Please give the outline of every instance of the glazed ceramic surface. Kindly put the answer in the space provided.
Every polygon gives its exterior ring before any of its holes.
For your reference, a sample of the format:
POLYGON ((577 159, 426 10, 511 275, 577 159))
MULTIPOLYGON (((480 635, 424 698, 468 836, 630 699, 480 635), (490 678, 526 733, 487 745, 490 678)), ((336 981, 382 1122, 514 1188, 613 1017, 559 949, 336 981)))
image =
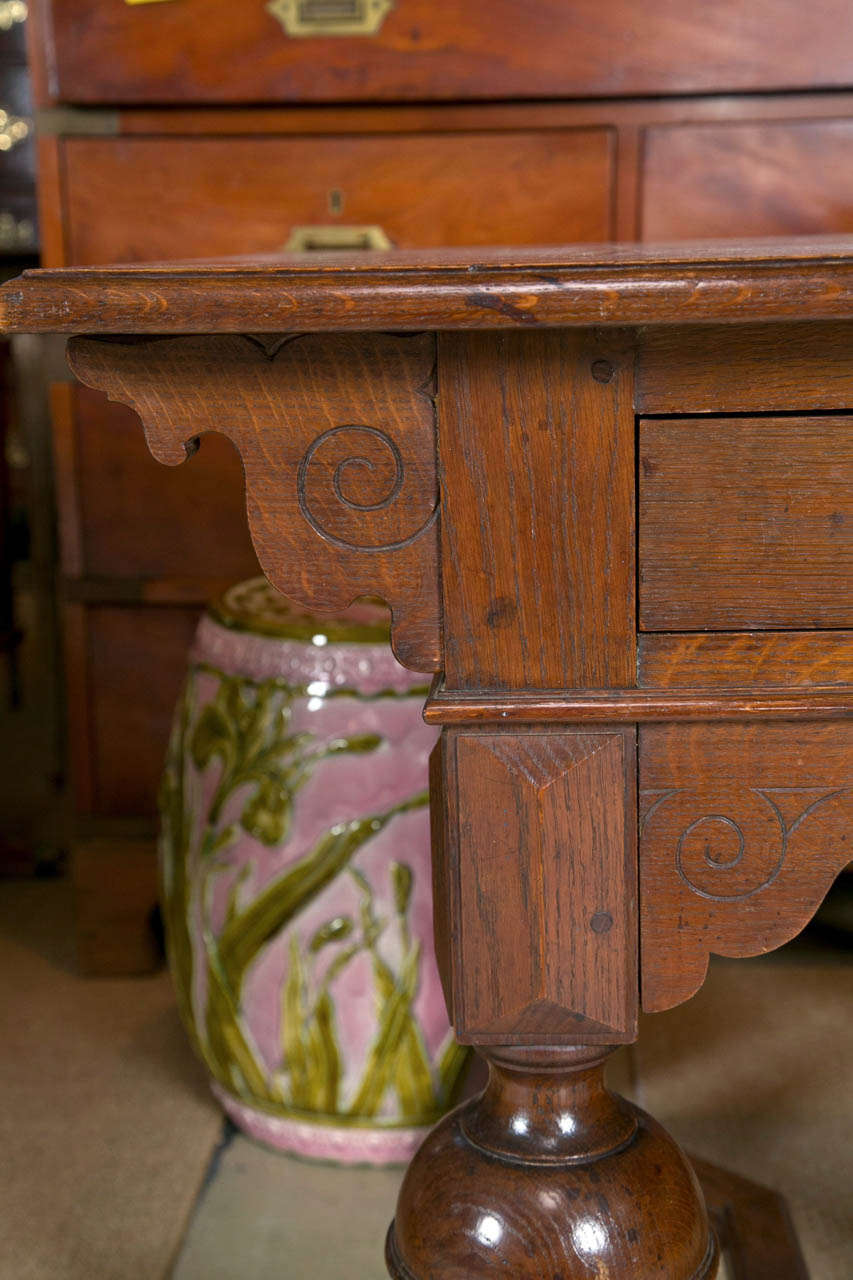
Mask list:
POLYGON ((176 715, 161 793, 162 894, 170 963, 185 1024, 212 1077, 214 1091, 235 1122, 253 1136, 277 1147, 313 1157, 379 1163, 408 1159, 429 1127, 453 1101, 466 1058, 449 1029, 433 953, 427 762, 436 734, 420 717, 426 680, 398 665, 388 645, 386 613, 372 606, 358 606, 333 621, 299 614, 259 578, 233 588, 199 623, 187 681, 176 715))

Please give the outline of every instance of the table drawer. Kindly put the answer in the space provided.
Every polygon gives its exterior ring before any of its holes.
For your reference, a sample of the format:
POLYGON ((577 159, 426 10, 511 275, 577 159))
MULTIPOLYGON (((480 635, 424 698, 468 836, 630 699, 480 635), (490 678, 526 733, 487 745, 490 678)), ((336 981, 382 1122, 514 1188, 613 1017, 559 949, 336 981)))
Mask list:
POLYGON ((853 416, 828 416, 784 417, 645 419, 640 424, 639 510, 640 625, 645 631, 853 628, 853 416))
POLYGON ((52 77, 60 100, 125 103, 476 99, 570 97, 825 87, 849 84, 852 29, 850 0, 822 0, 818 12, 797 0, 716 0, 710 23, 706 6, 650 0, 641 8, 616 0, 539 0, 534 4, 511 0, 238 0, 39 0, 53 28, 45 41, 53 56, 52 77))
POLYGON ((647 241, 679 238, 815 234, 853 231, 853 119, 684 125, 649 128, 645 138, 642 201, 642 234, 647 241))
POLYGON ((344 229, 377 226, 399 247, 601 241, 611 236, 612 136, 607 128, 414 135, 202 138, 69 138, 63 146, 70 260, 75 264, 275 251, 283 249, 297 226, 344 229))

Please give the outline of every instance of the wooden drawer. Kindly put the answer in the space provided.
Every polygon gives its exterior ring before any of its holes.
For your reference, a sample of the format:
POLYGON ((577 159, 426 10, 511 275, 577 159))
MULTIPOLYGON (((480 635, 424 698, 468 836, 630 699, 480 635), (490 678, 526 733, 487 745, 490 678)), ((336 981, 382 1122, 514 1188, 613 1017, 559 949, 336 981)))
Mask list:
POLYGON ((153 815, 174 708, 186 671, 188 654, 200 609, 185 607, 124 606, 75 604, 66 606, 66 641, 71 719, 72 763, 77 811, 112 816, 128 814, 153 815))
POLYGON ((612 136, 608 129, 553 130, 413 135, 201 138, 72 138, 64 143, 69 260, 75 264, 278 251, 298 225, 380 226, 394 244, 402 247, 602 240, 611 236, 612 136))
POLYGON ((693 418, 642 421, 640 427, 639 512, 640 624, 647 631, 849 628, 853 625, 853 416, 693 418))
POLYGON ((853 119, 686 125, 650 128, 646 133, 642 201, 642 235, 647 240, 699 237, 810 234, 853 231, 853 119))
POLYGON ((322 101, 574 97, 846 86, 849 82, 853 16, 849 0, 823 0, 818 11, 796 0, 716 0, 711 21, 706 6, 649 0, 641 8, 624 0, 540 0, 534 5, 504 0, 378 0, 378 7, 363 0, 169 0, 162 4, 108 0, 39 0, 49 28, 41 42, 52 54, 46 77, 58 99, 78 103, 322 101), (382 20, 374 34, 289 35, 277 15, 302 17, 302 30, 329 31, 329 18, 357 18, 370 10, 382 20))
POLYGON ((204 439, 196 456, 178 468, 165 468, 150 456, 138 418, 131 411, 86 388, 62 384, 53 389, 53 414, 62 561, 65 574, 83 578, 166 579, 179 584, 215 576, 234 581, 259 573, 244 514, 242 469, 236 451, 224 437, 212 435, 204 439))

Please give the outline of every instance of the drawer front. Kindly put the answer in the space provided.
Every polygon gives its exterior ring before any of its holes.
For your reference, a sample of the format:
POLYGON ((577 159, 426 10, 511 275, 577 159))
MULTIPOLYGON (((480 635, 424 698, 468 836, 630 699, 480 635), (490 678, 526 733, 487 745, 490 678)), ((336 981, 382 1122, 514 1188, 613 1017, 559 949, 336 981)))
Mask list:
POLYGON ((697 125, 651 128, 646 133, 642 203, 642 234, 648 240, 699 237, 813 234, 853 231, 853 119, 753 124, 697 125))
POLYGON ((639 511, 640 620, 643 631, 853 628, 853 416, 644 420, 640 426, 639 511))
POLYGON ((64 385, 56 389, 53 404, 63 569, 77 578, 169 579, 187 583, 196 578, 240 579, 259 572, 249 537, 243 505, 243 479, 240 461, 230 442, 215 434, 205 438, 193 459, 178 468, 166 468, 151 458, 136 414, 89 389, 64 385))
POLYGON ((406 247, 453 245, 543 243, 607 239, 611 233, 612 139, 608 129, 567 130, 408 136, 70 139, 64 145, 70 259, 74 264, 279 251, 286 245, 296 227, 380 227, 395 246, 406 247))
MULTIPOLYGON (((184 608, 94 606, 85 609, 88 665, 91 681, 89 700, 93 810, 108 816, 153 814, 173 713, 186 672, 187 656, 200 610, 184 608)), ((72 725, 72 746, 79 741, 79 727, 72 725)))
POLYGON ((849 0, 822 0, 818 14, 800 0, 716 0, 711 23, 706 6, 649 0, 641 8, 621 0, 542 0, 532 5, 509 0, 236 0, 42 0, 53 20, 54 79, 60 100, 84 103, 318 101, 575 97, 844 86, 849 83, 853 16, 849 0))

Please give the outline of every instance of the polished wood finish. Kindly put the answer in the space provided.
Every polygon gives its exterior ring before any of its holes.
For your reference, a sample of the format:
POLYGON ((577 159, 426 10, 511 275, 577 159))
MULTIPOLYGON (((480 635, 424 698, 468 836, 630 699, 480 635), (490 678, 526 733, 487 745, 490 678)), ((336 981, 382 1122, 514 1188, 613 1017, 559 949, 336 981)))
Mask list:
POLYGON ((645 634, 639 637, 638 656, 638 684, 653 689, 749 687, 759 681, 766 685, 789 689, 807 686, 811 698, 815 686, 853 686, 853 631, 829 631, 819 636, 811 632, 760 632, 739 633, 685 633, 674 635, 645 634))
POLYGON ((773 950, 797 934, 815 913, 835 877, 851 859, 850 838, 853 822, 853 722, 822 724, 650 725, 639 730, 640 888, 643 1009, 654 1012, 669 1008, 689 998, 703 982, 710 953, 741 957, 773 950))
POLYGON ((51 0, 50 29, 43 51, 50 90, 62 100, 80 103, 226 102, 532 98, 844 87, 849 84, 850 11, 843 0, 825 0, 818 20, 795 0, 754 0, 747 13, 736 0, 722 0, 710 25, 700 9, 686 13, 664 0, 648 0, 640 28, 635 11, 623 0, 543 0, 534 9, 509 0, 458 0, 438 6, 427 0, 397 0, 374 36, 289 38, 263 1, 195 0, 146 5, 111 4, 109 0, 51 0))
POLYGON ((641 422, 639 430, 639 625, 648 631, 851 628, 853 616, 853 416, 825 416, 812 418, 683 418, 641 422))
MULTIPOLYGON (((267 105, 263 106, 193 107, 172 103, 164 107, 131 106, 60 117, 61 133, 86 133, 86 122, 122 135, 177 134, 181 136, 279 134, 323 134, 377 132, 405 133, 581 127, 611 125, 617 129, 646 129, 654 125, 753 120, 838 119, 853 114, 853 92, 838 90, 823 93, 803 92, 698 95, 648 98, 614 97, 541 101, 437 102, 429 100, 393 103, 267 105)), ((47 109, 45 124, 55 119, 47 109)))
POLYGON ((158 900, 156 831, 156 804, 164 753, 177 699, 186 674, 187 654, 204 600, 225 587, 225 582, 191 580, 186 598, 171 607, 153 606, 130 595, 118 603, 115 581, 102 582, 101 598, 84 598, 92 579, 64 583, 61 596, 65 660, 70 779, 76 819, 71 841, 71 876, 74 894, 76 954, 80 973, 102 976, 133 975, 160 967, 163 956, 152 926, 158 900))
POLYGON ((161 963, 162 951, 154 916, 157 897, 156 835, 122 823, 102 823, 98 832, 77 832, 71 854, 71 875, 75 897, 77 960, 79 972, 90 977, 112 976, 117 973, 140 974, 148 972, 161 963), (104 881, 110 884, 110 894, 104 895, 104 881))
POLYGON ((649 129, 645 137, 643 205, 641 215, 644 238, 655 240, 731 234, 733 209, 737 209, 738 234, 745 236, 822 234, 830 223, 841 231, 853 231, 853 177, 848 160, 853 141, 853 120, 838 119, 815 121, 744 122, 721 125, 688 125, 649 129))
POLYGON ((175 707, 186 673, 186 661, 201 607, 159 608, 105 604, 85 607, 86 673, 89 677, 81 695, 91 745, 91 805, 84 808, 82 794, 77 796, 80 811, 112 817, 130 814, 153 816, 163 763, 162 744, 169 731, 175 707), (139 685, 146 691, 144 698, 128 698, 127 691, 139 685))
POLYGON ((671 1138, 649 1117, 603 1087, 603 1067, 610 1050, 586 1046, 488 1049, 489 1082, 483 1095, 451 1113, 433 1131, 407 1170, 386 1247, 386 1263, 394 1280, 462 1280, 506 1274, 522 1280, 582 1280, 593 1274, 649 1280, 714 1280, 719 1256, 694 1171, 671 1138))
MULTIPOLYGON (((171 0, 153 5, 118 0, 29 0, 28 33, 37 107, 42 261, 49 266, 280 250, 296 227, 308 225, 310 244, 364 226, 380 227, 396 246, 649 239, 660 226, 689 237, 717 227, 725 235, 754 229, 833 232, 850 229, 849 182, 843 156, 853 110, 843 44, 850 17, 837 0, 817 20, 792 0, 716 5, 713 22, 664 0, 645 5, 642 24, 622 0, 525 5, 396 0, 373 35, 292 38, 275 17, 290 0, 171 0)), ((244 564, 232 577, 250 572, 245 527, 233 528, 242 488, 223 455, 222 485, 215 493, 199 479, 192 502, 173 504, 185 477, 170 477, 166 531, 188 549, 184 570, 151 577, 158 555, 170 555, 159 525, 95 525, 100 495, 112 489, 114 463, 125 481, 147 491, 150 475, 125 429, 122 409, 87 398, 76 404, 75 427, 92 444, 90 472, 77 476, 73 452, 61 480, 70 504, 81 511, 92 558, 115 566, 103 574, 63 561, 66 600, 198 602, 213 586, 194 558, 204 529, 209 563, 244 564)), ((763 356, 742 378, 735 375, 748 344, 734 344, 729 392, 765 386, 786 364, 763 356)), ((291 0, 304 19, 364 8, 360 0, 291 0)), ((84 634, 66 661, 69 688, 85 677, 72 667, 89 645, 84 634)), ((664 384, 675 390, 671 364, 664 361, 664 384)), ((70 755, 86 749, 74 729, 70 755)), ((803 335, 789 346, 789 358, 806 344, 803 335)), ((211 441, 202 462, 215 472, 211 441)), ((122 740, 92 748, 121 752, 122 740)), ((85 610, 67 630, 86 627, 85 610)))
POLYGON ((538 339, 530 335, 451 334, 441 340, 441 366, 447 373, 439 408, 442 426, 440 442, 445 683, 462 691, 474 688, 608 687, 629 681, 635 668, 634 645, 632 350, 615 334, 604 340, 562 330, 538 339), (603 597, 596 587, 602 576, 608 577, 612 590, 603 597), (518 529, 533 530, 532 536, 519 538, 518 529))
POLYGON ((436 927, 438 956, 446 957, 444 978, 456 1033, 462 1041, 478 1045, 560 1041, 575 1033, 588 1042, 611 1044, 636 1038, 636 927, 635 744, 633 731, 575 733, 541 730, 534 733, 483 730, 445 733, 441 749, 446 820, 438 854, 448 909, 436 927), (517 957, 511 969, 503 971, 492 963, 496 951, 517 957))
POLYGON ((649 325, 845 318, 853 300, 853 263, 848 236, 737 242, 716 241, 661 247, 639 245, 431 251, 364 255, 328 253, 316 262, 311 256, 285 255, 242 261, 44 270, 23 275, 2 292, 0 323, 5 328, 33 332, 122 334, 267 333, 397 330, 470 330, 649 325))
POLYGON ((700 1182, 713 1227, 718 1237, 726 1268, 719 1280, 732 1280, 810 1280, 785 1201, 778 1193, 703 1160, 693 1157, 691 1162, 700 1182))
MULTIPOLYGON (((205 581, 212 568, 225 583, 259 572, 245 522, 242 467, 235 449, 219 435, 206 440, 191 474, 177 470, 164 472, 147 451, 134 414, 123 405, 111 405, 102 394, 73 384, 54 384, 52 400, 57 488, 63 571, 75 586, 80 579, 150 582, 154 590, 168 580, 205 581), (218 540, 215 565, 210 560, 210 529, 205 519, 187 519, 187 514, 216 510, 218 540), (157 510, 157 520, 150 519, 150 510, 157 510)), ((197 584, 191 599, 204 601, 197 584)))
MULTIPOLYGON (((718 1249, 694 1170, 658 1125, 603 1088, 601 1071, 610 1047, 632 1035, 638 994, 649 1010, 677 1004, 701 984, 708 953, 749 954, 779 945, 805 924, 849 852, 851 712, 847 635, 804 622, 780 633, 777 598, 763 588, 749 519, 764 519, 787 483, 790 542, 808 534, 821 483, 833 495, 849 472, 841 431, 850 405, 834 403, 852 375, 842 336, 853 321, 853 241, 680 248, 406 255, 384 259, 91 270, 27 276, 0 292, 5 323, 89 334, 71 343, 71 362, 89 384, 138 409, 158 457, 179 462, 198 433, 225 428, 245 459, 249 510, 263 567, 302 599, 331 605, 367 589, 387 593, 394 606, 398 650, 422 671, 425 656, 438 674, 426 713, 443 731, 432 765, 437 954, 454 1023, 490 1060, 490 1085, 433 1131, 407 1173, 386 1254, 393 1275, 404 1278, 516 1276, 712 1278, 718 1249), (657 555, 632 554, 649 496, 642 444, 686 431, 694 453, 666 446, 670 499, 683 518, 687 491, 711 523, 721 507, 714 488, 725 461, 738 477, 725 512, 746 528, 757 602, 748 626, 715 634, 640 631, 634 605, 634 569, 663 571, 674 562, 661 519, 657 555), (728 327, 756 348, 743 367, 766 364, 771 407, 731 417, 719 361, 728 327), (308 483, 320 442, 374 429, 391 442, 392 465, 368 443, 329 456, 308 483), (696 325, 706 324, 710 349, 685 372, 672 355, 668 374, 686 405, 668 417, 666 355, 696 343, 696 325), (697 446, 728 432, 729 453, 713 467, 697 446), (756 447, 770 429, 776 452, 756 447), (353 550, 378 529, 383 542, 353 550), (404 529, 394 504, 406 492, 404 529), (782 442, 792 465, 782 476, 782 442)), ((796 1254, 781 1228, 771 1247, 778 1275, 798 1275, 796 1254)), ((691 594, 692 609, 733 594, 720 558, 713 588, 691 594)), ((719 1228, 731 1244, 731 1212, 719 1228)), ((807 598, 802 577, 789 595, 807 598)))
POLYGON ((547 723, 621 723, 718 719, 739 720, 753 715, 768 719, 833 719, 853 713, 853 689, 849 684, 811 687, 806 690, 749 684, 746 688, 668 688, 579 691, 561 690, 513 693, 487 690, 466 696, 446 689, 441 681, 435 684, 424 711, 427 722, 459 725, 480 722, 527 724, 536 721, 547 723))
POLYGON ((636 407, 639 412, 677 414, 692 413, 787 412, 794 403, 801 412, 848 409, 853 405, 853 367, 846 325, 785 323, 780 325, 742 326, 689 325, 651 330, 643 339, 643 357, 637 366, 636 407))
POLYGON ((320 336, 267 342, 246 336, 114 345, 80 338, 69 345, 69 361, 81 380, 134 407, 145 424, 149 445, 158 460, 174 465, 195 450, 197 437, 223 428, 239 449, 246 476, 248 516, 254 545, 273 584, 307 608, 341 609, 363 595, 381 595, 392 608, 394 645, 400 659, 419 671, 435 670, 439 661, 438 557, 434 387, 435 343, 431 335, 404 337, 375 334, 330 344, 320 336), (273 402, 287 428, 270 440, 261 428, 273 402), (189 407, 183 392, 188 385, 195 389, 189 407))
POLYGON ((6 689, 0 693, 0 705, 17 706, 20 695, 17 650, 24 633, 16 626, 13 574, 14 559, 11 536, 11 491, 8 445, 8 436, 13 412, 14 396, 12 381, 13 373, 8 341, 0 341, 0 660, 6 667, 6 689))
POLYGON ((64 183, 69 260, 76 264, 163 260, 192 253, 209 255, 282 251, 295 225, 380 226, 396 247, 413 248, 430 246, 608 240, 611 236, 612 132, 602 128, 527 131, 235 138, 68 138, 64 145, 64 183))

